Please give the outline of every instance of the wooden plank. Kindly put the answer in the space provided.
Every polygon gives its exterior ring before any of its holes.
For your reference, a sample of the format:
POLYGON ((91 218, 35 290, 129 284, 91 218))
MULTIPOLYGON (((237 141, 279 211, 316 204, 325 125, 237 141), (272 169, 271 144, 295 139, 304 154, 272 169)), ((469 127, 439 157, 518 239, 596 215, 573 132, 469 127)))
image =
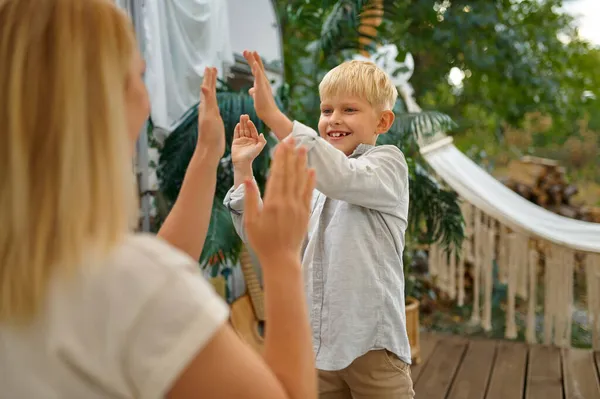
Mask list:
POLYGON ((596 369, 593 352, 588 350, 576 349, 562 350, 562 363, 564 382, 565 399, 575 399, 600 398, 600 383, 598 374, 596 369))
POLYGON ((526 392, 527 394, 525 399, 563 399, 562 374, 560 351, 557 347, 534 346, 530 348, 529 354, 527 384, 526 392))
POLYGON ((448 399, 484 399, 496 351, 496 342, 491 340, 474 340, 469 343, 466 354, 461 364, 451 389, 448 399))
POLYGON ((524 391, 528 349, 526 345, 521 343, 502 342, 497 345, 497 355, 494 363, 487 395, 485 399, 497 399, 522 398, 524 391))
POLYGON ((532 156, 526 155, 528 156, 523 156, 520 160, 525 163, 531 163, 552 167, 558 167, 560 163, 556 160, 545 158, 532 156))
POLYGON ((413 385, 416 384, 421 373, 424 368, 425 367, 439 340, 439 336, 428 332, 422 332, 420 336, 420 341, 421 363, 417 365, 413 365, 411 368, 411 376, 413 381, 413 385))
POLYGON ((422 371, 420 377, 415 385, 415 393, 417 398, 438 399, 445 399, 448 391, 451 386, 458 367, 463 357, 467 344, 466 338, 458 337, 440 338, 431 356, 432 361, 428 362, 427 366, 422 371))

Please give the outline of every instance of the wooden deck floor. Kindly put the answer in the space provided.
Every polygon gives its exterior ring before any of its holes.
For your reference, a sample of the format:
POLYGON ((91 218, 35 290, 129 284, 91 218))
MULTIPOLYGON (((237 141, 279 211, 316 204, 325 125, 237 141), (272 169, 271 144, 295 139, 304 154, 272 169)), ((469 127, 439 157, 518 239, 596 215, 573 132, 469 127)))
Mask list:
POLYGON ((522 343, 477 339, 468 339, 461 337, 421 333, 421 363, 412 367, 412 375, 417 399, 586 399, 600 399, 600 353, 577 349, 566 350, 538 345, 530 346, 522 343))

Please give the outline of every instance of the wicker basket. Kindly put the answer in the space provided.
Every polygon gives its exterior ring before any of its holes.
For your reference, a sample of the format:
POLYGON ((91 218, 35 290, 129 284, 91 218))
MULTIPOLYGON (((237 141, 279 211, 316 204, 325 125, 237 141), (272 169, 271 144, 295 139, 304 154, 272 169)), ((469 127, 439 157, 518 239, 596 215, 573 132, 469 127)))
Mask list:
POLYGON ((420 339, 419 334, 420 334, 419 311, 419 301, 412 297, 406 297, 406 324, 409 341, 411 349, 412 361, 413 364, 418 364, 421 362, 420 349, 420 339))

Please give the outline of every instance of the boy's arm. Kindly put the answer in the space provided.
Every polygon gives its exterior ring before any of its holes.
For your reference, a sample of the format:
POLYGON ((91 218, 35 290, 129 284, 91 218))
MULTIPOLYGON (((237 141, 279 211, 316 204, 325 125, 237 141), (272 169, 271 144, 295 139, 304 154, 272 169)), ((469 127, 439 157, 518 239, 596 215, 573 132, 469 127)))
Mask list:
POLYGON ((322 138, 312 129, 300 123, 295 120, 291 133, 286 137, 293 137, 298 145, 302 145, 308 148, 308 165, 316 170, 316 188, 328 197, 383 212, 393 212, 400 204, 401 196, 408 187, 408 168, 403 153, 395 146, 378 146, 359 158, 349 158, 322 138))
POLYGON ((244 56, 251 67, 255 81, 250 93, 254 100, 254 104, 257 114, 269 127, 279 140, 285 140, 289 137, 293 137, 299 145, 307 146, 309 166, 315 168, 317 189, 328 197, 384 212, 394 211, 400 204, 400 199, 408 185, 408 168, 402 152, 393 146, 378 147, 357 159, 351 159, 324 140, 313 130, 298 122, 292 122, 279 110, 274 100, 271 87, 265 73, 262 61, 256 52, 244 51, 244 56))
MULTIPOLYGON (((263 149, 266 142, 262 134, 259 135, 254 123, 250 120, 248 115, 240 115, 240 122, 235 126, 233 139, 231 147, 231 157, 234 173, 234 186, 229 190, 224 199, 223 204, 229 209, 236 232, 243 242, 247 242, 243 225, 244 193, 244 182, 248 179, 254 180, 252 167, 253 161, 263 149)), ((259 197, 259 206, 263 205, 259 197)))
MULTIPOLYGON (((252 165, 250 162, 250 164, 234 165, 234 186, 229 190, 224 199, 223 204, 229 209, 236 232, 244 243, 247 243, 244 227, 243 218, 245 189, 243 183, 246 178, 253 178, 252 165)), ((262 201, 259 197, 259 206, 262 206, 262 201)))

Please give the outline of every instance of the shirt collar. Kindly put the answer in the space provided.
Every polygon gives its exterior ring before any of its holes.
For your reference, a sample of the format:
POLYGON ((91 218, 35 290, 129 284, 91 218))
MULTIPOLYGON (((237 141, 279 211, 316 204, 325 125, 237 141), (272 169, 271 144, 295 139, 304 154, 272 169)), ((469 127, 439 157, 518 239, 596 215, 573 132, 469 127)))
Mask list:
POLYGON ((369 144, 362 143, 357 146, 357 147, 349 157, 350 158, 354 158, 358 157, 362 155, 367 151, 372 148, 374 148, 374 146, 369 144))

